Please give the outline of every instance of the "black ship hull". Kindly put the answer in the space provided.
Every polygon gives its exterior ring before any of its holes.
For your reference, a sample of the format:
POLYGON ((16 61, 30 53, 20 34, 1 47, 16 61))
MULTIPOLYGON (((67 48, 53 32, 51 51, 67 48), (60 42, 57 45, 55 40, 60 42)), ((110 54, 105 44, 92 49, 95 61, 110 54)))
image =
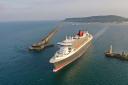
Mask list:
POLYGON ((113 53, 107 53, 106 51, 105 55, 106 57, 119 59, 122 60, 127 60, 128 62, 128 58, 127 57, 122 55, 123 54, 113 53))

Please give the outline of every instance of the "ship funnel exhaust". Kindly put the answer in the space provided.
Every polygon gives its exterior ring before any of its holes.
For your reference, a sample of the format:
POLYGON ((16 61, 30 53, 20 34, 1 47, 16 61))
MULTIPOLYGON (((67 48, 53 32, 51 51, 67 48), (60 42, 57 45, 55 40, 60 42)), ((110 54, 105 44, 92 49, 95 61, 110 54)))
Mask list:
POLYGON ((94 35, 94 39, 97 39, 105 33, 109 27, 105 27, 102 29, 94 35))

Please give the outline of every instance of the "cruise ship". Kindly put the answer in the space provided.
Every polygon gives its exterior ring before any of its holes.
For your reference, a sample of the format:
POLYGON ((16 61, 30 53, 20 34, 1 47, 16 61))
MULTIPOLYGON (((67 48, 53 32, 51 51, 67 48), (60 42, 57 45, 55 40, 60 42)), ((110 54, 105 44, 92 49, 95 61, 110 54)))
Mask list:
POLYGON ((61 42, 56 43, 59 45, 59 49, 50 60, 49 62, 53 64, 54 65, 53 72, 56 72, 63 68, 69 64, 77 59, 84 54, 87 49, 88 49, 91 44, 91 42, 93 38, 93 36, 89 33, 87 32, 89 31, 85 31, 79 30, 80 31, 73 36, 71 36, 67 37, 66 35, 66 39, 61 42))

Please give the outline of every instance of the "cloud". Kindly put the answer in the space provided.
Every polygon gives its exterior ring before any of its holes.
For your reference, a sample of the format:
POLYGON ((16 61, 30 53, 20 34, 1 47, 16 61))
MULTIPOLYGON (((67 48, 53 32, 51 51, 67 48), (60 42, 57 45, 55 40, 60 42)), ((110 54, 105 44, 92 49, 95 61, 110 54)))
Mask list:
POLYGON ((115 14, 119 15, 126 16, 128 17, 128 4, 127 6, 128 1, 126 0, 0 0, 0 20, 38 20, 55 19, 62 19, 66 17, 76 17, 85 16, 96 15, 111 14, 115 14))

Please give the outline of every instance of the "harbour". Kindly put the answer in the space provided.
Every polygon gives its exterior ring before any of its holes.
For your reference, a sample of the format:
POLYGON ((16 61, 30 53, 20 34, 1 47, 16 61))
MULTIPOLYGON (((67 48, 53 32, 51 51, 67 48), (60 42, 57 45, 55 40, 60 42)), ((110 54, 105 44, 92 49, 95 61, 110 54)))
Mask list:
POLYGON ((57 30, 58 29, 54 29, 49 33, 48 34, 48 35, 43 38, 40 42, 34 44, 30 47, 29 48, 30 51, 35 50, 36 51, 40 51, 46 48, 54 46, 52 45, 54 44, 50 44, 50 42, 55 34, 56 34, 57 30))
POLYGON ((58 47, 56 46, 47 49, 43 51, 37 52, 29 52, 28 50, 28 46, 29 46, 34 42, 38 41, 44 36, 52 30, 59 22, 55 22, 51 21, 52 22, 43 21, 45 22, 17 22, 0 24, 0 37, 2 40, 0 43, 1 50, 0 51, 1 56, 0 57, 0 84, 3 85, 8 85, 6 84, 12 85, 16 84, 27 85, 39 85, 43 84, 48 85, 72 85, 70 84, 77 85, 96 85, 94 84, 100 85, 104 84, 105 85, 109 85, 113 84, 118 85, 128 84, 127 80, 128 78, 127 74, 128 68, 128 62, 126 61, 123 62, 116 59, 112 59, 108 58, 105 57, 104 53, 109 47, 112 43, 113 48, 115 52, 121 52, 124 50, 128 50, 127 44, 128 42, 127 38, 128 34, 128 24, 124 23, 120 24, 103 24, 99 23, 87 24, 85 23, 76 25, 72 25, 69 23, 64 23, 63 27, 59 30, 61 31, 55 35, 55 39, 52 39, 52 43, 56 45, 57 42, 65 39, 65 35, 69 35, 74 34, 80 29, 84 27, 86 27, 90 34, 94 35, 94 40, 89 48, 86 52, 86 54, 84 54, 77 60, 62 70, 56 73, 52 72, 53 67, 49 62, 49 60, 54 54, 58 49, 58 47), (105 29, 106 26, 110 27, 108 28, 110 29, 105 29), (97 35, 95 39, 95 34, 99 35, 98 36, 97 35), (6 35, 9 33, 11 35, 6 35), (100 30, 104 29, 104 31, 100 30), (119 40, 122 39, 121 41, 119 40))

